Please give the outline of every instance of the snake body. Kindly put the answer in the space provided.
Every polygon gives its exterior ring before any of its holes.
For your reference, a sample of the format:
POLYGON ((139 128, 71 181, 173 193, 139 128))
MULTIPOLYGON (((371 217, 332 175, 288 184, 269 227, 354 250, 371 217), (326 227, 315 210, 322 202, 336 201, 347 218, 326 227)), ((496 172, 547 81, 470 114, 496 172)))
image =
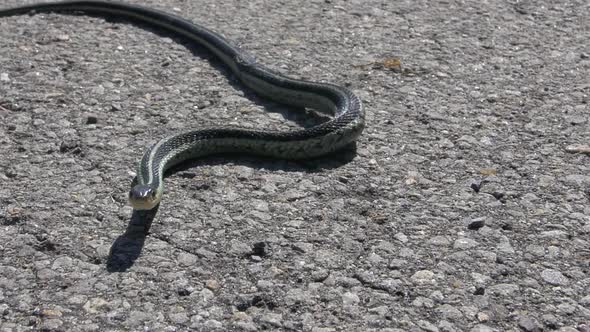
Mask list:
POLYGON ((350 90, 338 85, 293 79, 273 71, 258 63, 250 56, 231 44, 222 36, 204 27, 165 12, 135 5, 116 2, 92 1, 67 1, 65 2, 41 3, 0 10, 0 17, 32 13, 53 12, 62 13, 79 12, 85 14, 103 16, 113 16, 141 22, 181 36, 204 47, 217 56, 242 83, 260 95, 282 104, 311 109, 333 116, 330 120, 310 128, 288 131, 254 130, 237 127, 220 127, 192 130, 164 137, 146 150, 138 165, 136 181, 129 192, 129 201, 136 210, 149 210, 158 205, 162 197, 164 172, 171 167, 186 160, 216 153, 238 152, 285 159, 302 159, 318 157, 339 150, 358 138, 364 127, 364 114, 360 100, 350 90))

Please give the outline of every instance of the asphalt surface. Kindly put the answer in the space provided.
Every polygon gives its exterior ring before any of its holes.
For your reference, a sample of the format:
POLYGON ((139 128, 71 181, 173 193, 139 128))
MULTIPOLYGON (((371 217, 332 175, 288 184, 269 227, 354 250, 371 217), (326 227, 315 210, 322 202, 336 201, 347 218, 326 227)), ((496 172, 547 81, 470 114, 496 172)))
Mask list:
MULTIPOLYGON (((135 215, 125 199, 144 147, 166 134, 203 125, 232 124, 256 128, 286 129, 312 124, 308 116, 262 99, 242 87, 210 54, 171 35, 118 20, 55 14, 0 18, 0 331, 259 331, 590 331, 590 154, 584 151, 590 144, 589 98, 590 88, 590 4, 586 1, 373 1, 369 0, 269 1, 162 0, 143 3, 180 15, 221 33, 269 67, 294 77, 346 85, 361 97, 367 113, 367 127, 356 148, 315 161, 291 162, 243 156, 213 156, 183 166, 167 178, 164 201, 155 215, 135 215)), ((1 8, 21 2, 2 0, 1 8)))

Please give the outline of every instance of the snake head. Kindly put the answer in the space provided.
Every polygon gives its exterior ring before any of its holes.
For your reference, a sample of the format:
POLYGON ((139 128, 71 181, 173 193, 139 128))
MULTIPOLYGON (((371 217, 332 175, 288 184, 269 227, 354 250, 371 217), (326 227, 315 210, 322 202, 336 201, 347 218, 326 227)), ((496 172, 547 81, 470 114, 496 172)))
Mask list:
POLYGON ((156 190, 150 186, 138 184, 138 185, 133 186, 129 193, 129 201, 135 210, 150 210, 157 206, 160 201, 161 195, 158 195, 157 190, 156 190))

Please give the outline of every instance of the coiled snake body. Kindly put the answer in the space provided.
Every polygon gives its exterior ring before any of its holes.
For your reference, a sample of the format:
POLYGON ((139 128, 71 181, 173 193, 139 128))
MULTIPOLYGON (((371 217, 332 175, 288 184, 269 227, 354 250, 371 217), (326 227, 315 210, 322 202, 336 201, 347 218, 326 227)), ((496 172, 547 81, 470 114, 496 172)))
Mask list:
POLYGON ((134 5, 114 2, 92 1, 67 1, 63 2, 35 4, 0 10, 0 17, 44 12, 79 12, 94 15, 115 16, 145 23, 182 36, 204 47, 218 57, 243 84, 258 94, 280 103, 293 106, 311 108, 321 112, 333 115, 333 119, 310 128, 291 131, 253 130, 236 127, 220 127, 192 130, 165 137, 149 147, 145 152, 138 166, 136 183, 130 190, 129 199, 132 206, 138 210, 150 210, 160 203, 163 191, 163 177, 165 170, 186 160, 214 153, 231 152, 241 152, 285 159, 301 159, 317 157, 336 151, 356 140, 364 128, 364 115, 360 101, 350 90, 337 85, 304 81, 290 78, 275 72, 256 62, 237 47, 233 46, 222 36, 206 28, 165 12, 134 5))

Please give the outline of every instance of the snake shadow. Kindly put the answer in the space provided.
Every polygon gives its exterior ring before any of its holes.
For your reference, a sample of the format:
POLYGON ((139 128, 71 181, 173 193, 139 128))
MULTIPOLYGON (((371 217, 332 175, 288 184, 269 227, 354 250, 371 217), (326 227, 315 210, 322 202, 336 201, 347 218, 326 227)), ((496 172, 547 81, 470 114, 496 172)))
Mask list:
POLYGON ((148 211, 143 211, 133 210, 132 216, 125 232, 116 239, 112 245, 107 259, 106 266, 108 272, 124 272, 130 268, 141 254, 147 236, 159 207, 159 205, 153 209, 148 211))

